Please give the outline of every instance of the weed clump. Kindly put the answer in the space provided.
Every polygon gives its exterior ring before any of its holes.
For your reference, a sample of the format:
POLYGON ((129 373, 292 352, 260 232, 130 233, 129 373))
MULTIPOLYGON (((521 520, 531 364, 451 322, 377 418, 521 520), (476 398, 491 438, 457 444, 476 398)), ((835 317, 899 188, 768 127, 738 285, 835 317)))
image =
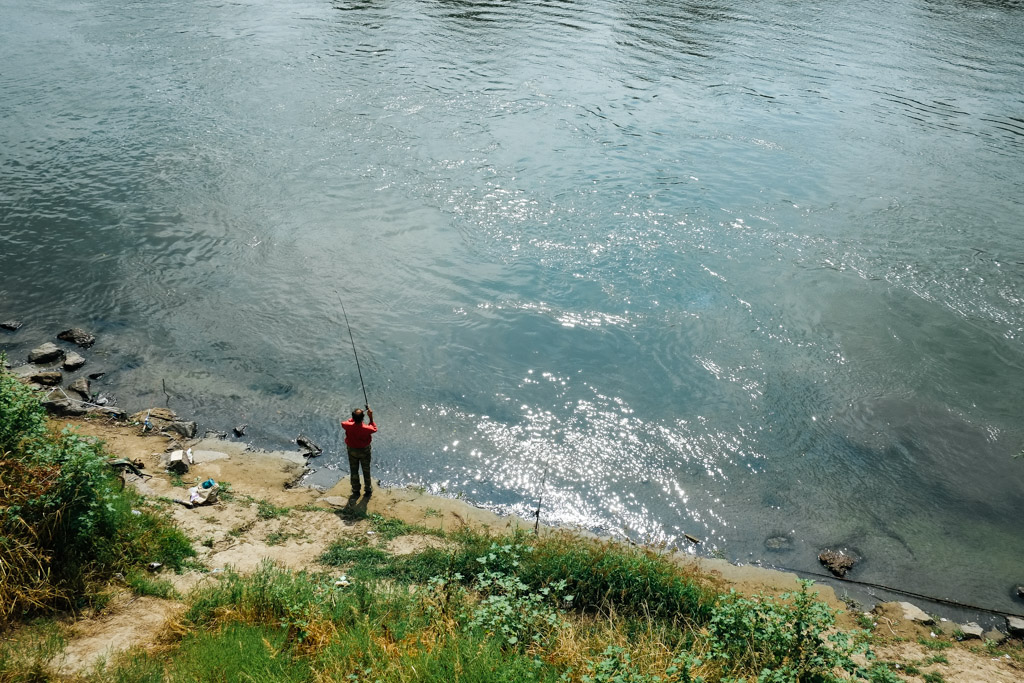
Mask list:
POLYGON ((0 372, 0 615, 0 626, 18 616, 77 606, 90 592, 90 587, 141 564, 156 561, 175 569, 195 553, 186 537, 167 519, 155 513, 133 489, 122 490, 116 474, 107 464, 108 455, 98 441, 80 436, 67 429, 57 433, 47 431, 45 411, 32 391, 9 374, 0 372))

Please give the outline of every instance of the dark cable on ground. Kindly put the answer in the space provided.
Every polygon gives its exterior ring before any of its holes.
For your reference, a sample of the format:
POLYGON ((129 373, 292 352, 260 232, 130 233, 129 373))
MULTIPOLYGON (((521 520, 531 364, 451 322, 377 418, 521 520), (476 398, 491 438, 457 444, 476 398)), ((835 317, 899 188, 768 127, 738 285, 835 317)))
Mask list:
POLYGON ((1012 616, 1024 619, 1024 615, 1010 613, 1000 610, 964 603, 950 599, 931 596, 907 590, 870 582, 837 577, 832 575, 808 570, 799 570, 783 566, 771 565, 770 568, 792 572, 801 575, 807 575, 825 578, 841 583, 847 583, 879 589, 951 606, 983 612, 1005 617, 1012 616))

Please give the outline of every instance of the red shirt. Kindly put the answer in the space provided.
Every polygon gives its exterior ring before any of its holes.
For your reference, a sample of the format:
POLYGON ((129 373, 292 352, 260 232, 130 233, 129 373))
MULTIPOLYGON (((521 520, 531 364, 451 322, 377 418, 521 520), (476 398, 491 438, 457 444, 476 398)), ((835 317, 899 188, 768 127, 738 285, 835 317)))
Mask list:
POLYGON ((377 428, 376 424, 357 423, 352 419, 340 423, 346 433, 345 443, 348 447, 355 448, 364 448, 370 445, 372 438, 372 434, 377 432, 377 428))

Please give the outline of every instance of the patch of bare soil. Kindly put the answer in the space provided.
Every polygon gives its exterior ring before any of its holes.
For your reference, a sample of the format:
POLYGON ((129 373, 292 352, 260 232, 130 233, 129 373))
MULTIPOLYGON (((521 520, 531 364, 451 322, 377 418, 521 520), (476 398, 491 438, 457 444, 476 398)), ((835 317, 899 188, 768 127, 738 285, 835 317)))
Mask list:
POLYGON ((150 597, 137 597, 126 591, 117 594, 101 612, 93 616, 76 621, 68 628, 68 643, 64 651, 53 660, 52 665, 58 674, 67 675, 83 672, 93 667, 102 659, 108 659, 113 655, 137 645, 150 646, 156 643, 168 619, 173 619, 183 611, 184 607, 181 602, 150 597))

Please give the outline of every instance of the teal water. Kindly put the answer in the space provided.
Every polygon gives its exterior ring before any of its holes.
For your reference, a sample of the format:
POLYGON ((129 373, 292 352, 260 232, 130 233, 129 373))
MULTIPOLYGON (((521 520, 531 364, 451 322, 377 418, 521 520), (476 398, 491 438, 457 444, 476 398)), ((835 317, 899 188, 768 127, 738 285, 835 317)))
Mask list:
POLYGON ((679 542, 684 531, 708 540, 696 552, 812 570, 821 547, 851 547, 865 557, 854 577, 1019 612, 1010 591, 1021 579, 1024 449, 1024 10, 1018 2, 915 0, 810 6, 803 3, 494 1, 274 2, 73 0, 36 6, 0 0, 0 314, 27 322, 0 342, 13 359, 73 323, 98 333, 87 370, 109 372, 96 386, 130 409, 166 404, 220 431, 245 421, 257 446, 281 446, 303 431, 328 449, 312 482, 328 484, 344 473, 337 420, 363 399, 339 303, 344 301, 381 431, 375 443, 375 471, 387 484, 419 486, 527 517, 544 489, 544 519, 643 540, 679 542), (766 538, 789 536, 789 549, 769 551, 766 538))

